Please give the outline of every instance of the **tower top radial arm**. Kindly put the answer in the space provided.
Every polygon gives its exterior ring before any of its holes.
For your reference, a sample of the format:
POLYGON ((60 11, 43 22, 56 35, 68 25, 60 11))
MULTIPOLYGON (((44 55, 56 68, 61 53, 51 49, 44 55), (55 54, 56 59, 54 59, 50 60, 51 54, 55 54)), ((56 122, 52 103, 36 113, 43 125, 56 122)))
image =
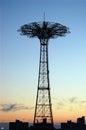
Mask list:
POLYGON ((69 33, 69 28, 59 23, 56 23, 44 21, 42 22, 34 22, 27 24, 26 24, 22 26, 21 26, 19 30, 21 35, 25 35, 29 37, 30 38, 36 37, 40 39, 49 39, 56 38, 60 36, 60 37, 65 36, 65 34, 69 33))

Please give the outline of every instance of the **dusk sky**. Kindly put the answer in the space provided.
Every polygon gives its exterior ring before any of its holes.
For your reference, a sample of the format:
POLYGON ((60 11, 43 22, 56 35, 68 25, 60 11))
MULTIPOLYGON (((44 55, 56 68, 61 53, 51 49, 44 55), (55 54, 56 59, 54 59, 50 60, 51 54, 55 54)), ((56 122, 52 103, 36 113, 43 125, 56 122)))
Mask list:
POLYGON ((59 123, 68 120, 76 121, 76 117, 86 116, 86 0, 0 0, 0 122, 4 122, 15 121, 15 119, 19 119, 23 121, 33 122, 33 119, 35 107, 36 96, 38 80, 39 62, 40 47, 39 40, 36 38, 30 39, 25 36, 21 36, 17 30, 21 27, 20 26, 28 23, 35 22, 33 21, 39 22, 44 20, 44 11, 45 13, 45 20, 52 22, 59 23, 68 27, 69 27, 71 33, 66 35, 65 37, 60 37, 56 39, 49 40, 49 61, 50 79, 50 83, 52 102, 53 113, 54 123, 59 123))

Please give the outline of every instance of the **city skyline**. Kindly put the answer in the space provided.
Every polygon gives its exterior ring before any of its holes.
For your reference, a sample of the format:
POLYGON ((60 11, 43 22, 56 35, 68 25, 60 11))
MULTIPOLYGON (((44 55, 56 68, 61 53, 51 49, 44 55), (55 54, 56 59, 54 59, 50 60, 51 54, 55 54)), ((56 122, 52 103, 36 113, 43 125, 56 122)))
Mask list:
POLYGON ((76 117, 80 117, 86 114, 86 93, 85 95, 86 89, 86 48, 85 25, 86 21, 85 10, 86 4, 85 0, 76 1, 72 0, 68 1, 68 0, 61 1, 63 0, 39 1, 41 0, 34 1, 26 0, 21 2, 16 0, 14 1, 8 0, 10 1, 0 1, 1 11, 1 24, 0 22, 1 29, 0 36, 1 34, 0 45, 0 54, 1 52, 0 61, 1 62, 0 73, 1 78, 0 85, 0 122, 4 122, 15 121, 15 119, 18 119, 30 122, 33 122, 33 119, 35 107, 36 94, 38 77, 39 55, 39 46, 40 46, 39 42, 36 38, 32 39, 25 37, 20 36, 17 31, 21 25, 33 22, 43 21, 44 13, 45 11, 45 20, 47 21, 60 23, 70 28, 71 33, 65 37, 61 38, 53 39, 49 41, 49 59, 50 81, 51 94, 53 110, 54 123, 59 123, 67 120, 68 119, 76 120, 76 117))

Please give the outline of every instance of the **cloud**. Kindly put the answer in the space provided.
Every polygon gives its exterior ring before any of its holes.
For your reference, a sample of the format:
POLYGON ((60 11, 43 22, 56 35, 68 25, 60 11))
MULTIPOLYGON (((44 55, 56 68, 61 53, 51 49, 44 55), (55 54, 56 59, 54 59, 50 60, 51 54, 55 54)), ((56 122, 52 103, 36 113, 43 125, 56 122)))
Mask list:
POLYGON ((69 102, 72 103, 76 103, 77 101, 77 97, 73 97, 69 99, 69 102))
POLYGON ((57 105, 57 109, 59 109, 59 110, 63 108, 65 105, 62 101, 60 102, 58 102, 57 105))
POLYGON ((27 107, 21 104, 15 104, 17 103, 13 104, 0 104, 0 111, 7 112, 13 111, 24 110, 30 110, 34 108, 35 107, 27 107))
POLYGON ((69 102, 75 104, 86 104, 86 100, 81 100, 77 97, 73 97, 69 99, 69 102))
POLYGON ((72 111, 76 109, 75 108, 76 104, 78 109, 80 106, 86 106, 86 100, 82 99, 84 100, 77 98, 79 97, 72 97, 68 98, 60 99, 61 100, 57 101, 56 106, 58 110, 64 109, 68 109, 72 111))
POLYGON ((83 100, 79 102, 82 104, 86 104, 86 100, 83 100))

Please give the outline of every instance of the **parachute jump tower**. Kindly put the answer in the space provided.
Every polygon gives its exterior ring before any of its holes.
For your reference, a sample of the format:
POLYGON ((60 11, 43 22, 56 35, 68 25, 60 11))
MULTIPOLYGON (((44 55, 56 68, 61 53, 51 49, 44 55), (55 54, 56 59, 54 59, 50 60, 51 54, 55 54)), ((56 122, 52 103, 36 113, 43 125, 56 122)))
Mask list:
POLYGON ((21 35, 25 35, 30 38, 38 38, 40 42, 40 52, 39 69, 38 82, 37 93, 35 109, 34 118, 34 125, 40 124, 44 123, 42 124, 49 124, 53 126, 53 120, 52 107, 51 98, 50 89, 49 72, 48 54, 48 45, 49 39, 51 39, 56 38, 60 36, 60 37, 65 36, 65 34, 69 33, 69 28, 65 26, 61 25, 63 24, 49 22, 44 20, 43 22, 34 22, 27 24, 24 25, 20 27, 19 31, 21 35))

